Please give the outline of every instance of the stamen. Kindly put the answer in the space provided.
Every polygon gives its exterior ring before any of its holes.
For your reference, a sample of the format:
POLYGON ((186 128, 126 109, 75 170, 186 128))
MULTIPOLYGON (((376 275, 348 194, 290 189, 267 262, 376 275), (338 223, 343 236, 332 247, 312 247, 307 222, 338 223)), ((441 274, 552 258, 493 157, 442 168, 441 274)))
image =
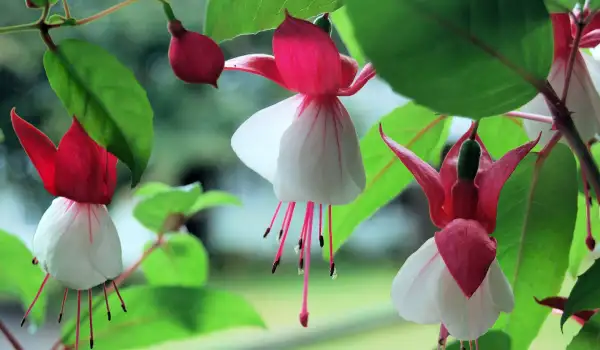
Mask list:
MULTIPOLYGON (((304 244, 300 250, 299 259, 298 270, 298 274, 301 275, 304 273, 304 259, 306 244, 304 244)), ((305 215, 305 221, 303 224, 301 232, 301 236, 300 241, 302 241, 306 242, 308 232, 307 229, 307 218, 305 215)))
POLYGON ((39 262, 37 258, 35 256, 32 260, 32 264, 34 265, 38 265, 39 262))
POLYGON ((105 303, 107 311, 107 315, 108 321, 111 321, 111 317, 110 306, 108 301, 107 294, 106 283, 103 284, 103 289, 105 301, 105 303))
POLYGON ((303 289, 303 295, 301 313, 300 311, 299 318, 300 322, 303 327, 307 327, 308 323, 309 314, 308 309, 308 288, 309 278, 311 246, 312 229, 314 210, 314 202, 308 202, 307 204, 305 217, 303 227, 303 231, 305 231, 306 239, 306 245, 303 254, 306 261, 304 278, 303 289))
POLYGON ((266 238, 270 232, 278 215, 279 212, 282 205, 282 202, 280 201, 277 206, 274 214, 267 229, 266 230, 263 236, 263 238, 266 238))
POLYGON ((584 186, 584 194, 585 198, 587 198, 585 211, 586 215, 586 238, 585 243, 589 251, 593 251, 595 247, 596 243, 594 238, 592 234, 591 213, 591 208, 593 201, 590 192, 590 185, 587 179, 584 171, 581 171, 581 175, 584 186))
POLYGON ((322 231, 322 223, 323 213, 322 204, 319 204, 319 244, 322 249, 324 246, 324 239, 322 231))
POLYGON ((276 273, 275 272, 280 262, 283 251, 283 247, 284 247, 293 215, 293 213, 296 203, 292 202, 288 204, 284 218, 283 224, 280 233, 280 237, 283 237, 279 240, 280 242, 279 247, 277 252, 275 258, 274 262, 272 266, 272 273, 276 273))
POLYGON ((58 323, 62 323, 61 322, 64 312, 64 307, 67 299, 68 293, 68 288, 65 288, 65 289, 61 305, 61 307, 58 319, 58 323))
POLYGON ((328 222, 329 248, 329 252, 330 258, 329 256, 330 264, 330 275, 333 279, 337 278, 337 272, 335 266, 333 252, 333 244, 332 223, 332 208, 330 204, 328 207, 328 222))
POLYGON ((121 306, 124 312, 127 312, 126 306, 121 296, 117 286, 113 279, 112 283, 113 285, 113 287, 121 303, 121 306))
POLYGON ((469 349, 472 350, 473 350, 472 346, 472 342, 473 341, 469 340, 469 349))
POLYGON ((479 350, 478 339, 476 339, 475 342, 475 350, 479 350))
POLYGON ((88 288, 88 302, 89 316, 90 336, 90 341, 89 339, 90 345, 90 349, 93 349, 94 342, 92 316, 92 290, 88 288))
POLYGON ((78 350, 80 335, 80 324, 81 304, 81 290, 77 290, 77 304, 76 325, 76 333, 75 350, 78 350))
POLYGON ((23 326, 26 321, 27 318, 33 307, 39 298, 40 295, 48 280, 50 275, 46 273, 46 275, 32 302, 26 312, 21 322, 21 327, 23 326))

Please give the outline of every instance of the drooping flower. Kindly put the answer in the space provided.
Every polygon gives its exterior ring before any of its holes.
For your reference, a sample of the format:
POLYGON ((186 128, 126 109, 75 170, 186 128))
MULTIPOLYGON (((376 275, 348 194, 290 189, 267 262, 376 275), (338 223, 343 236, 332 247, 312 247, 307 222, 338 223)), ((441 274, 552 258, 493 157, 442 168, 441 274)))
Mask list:
POLYGON ((223 53, 218 44, 209 37, 199 33, 189 31, 185 29, 179 20, 174 19, 169 21, 168 28, 171 38, 168 55, 170 64, 175 75, 184 82, 199 84, 209 84, 217 88, 217 81, 223 70, 225 61, 223 53))
MULTIPOLYGON (((577 29, 577 24, 568 13, 552 13, 551 17, 554 35, 554 58, 548 80, 559 97, 564 94, 567 78, 569 82, 566 97, 566 106, 572 114, 573 121, 583 140, 587 142, 593 139, 600 130, 600 96, 597 89, 600 88, 600 63, 589 55, 582 53, 579 49, 575 54, 572 71, 569 77, 568 70, 569 61, 577 29)), ((592 48, 600 44, 600 16, 595 16, 582 32, 579 48, 592 48)), ((524 127, 530 139, 534 139, 542 132, 541 144, 546 144, 555 132, 552 125, 532 120, 523 120, 524 127)), ((538 94, 535 98, 520 109, 522 112, 550 116, 551 112, 542 94, 538 94)), ((582 19, 590 13, 584 10, 581 17, 577 16, 582 19)))
MULTIPOLYGON (((561 315, 563 314, 567 298, 558 296, 553 297, 549 297, 541 300, 534 298, 538 304, 552 308, 552 312, 561 315)), ((571 318, 578 323, 583 326, 588 320, 598 312, 598 308, 594 310, 583 310, 575 313, 571 318)))
POLYGON ((330 262, 330 276, 336 276, 335 265, 333 261, 331 206, 351 203, 365 188, 365 174, 356 131, 348 112, 337 96, 354 95, 376 74, 371 64, 367 64, 357 76, 358 64, 351 58, 340 54, 330 36, 326 25, 329 20, 327 14, 319 18, 318 25, 293 17, 286 11, 285 21, 275 31, 273 38, 273 56, 260 54, 247 55, 228 60, 225 65, 225 70, 239 70, 263 76, 298 94, 256 113, 240 126, 233 136, 231 144, 238 157, 250 168, 272 183, 276 195, 280 201, 264 236, 271 231, 284 202, 288 202, 279 236, 280 244, 272 268, 273 273, 279 264, 297 202, 307 202, 303 226, 297 248, 300 254, 299 271, 305 274, 302 311, 299 320, 304 327, 308 324, 307 298, 311 240, 313 229, 313 214, 315 210, 320 214, 318 227, 320 247, 324 245, 322 224, 323 210, 327 209, 330 262))
MULTIPOLYGON (((106 283, 122 273, 121 243, 114 224, 105 206, 110 203, 116 186, 116 167, 117 159, 90 138, 78 121, 74 117, 70 128, 56 147, 48 137, 32 125, 18 116, 14 108, 11 112, 12 125, 22 146, 38 172, 47 191, 57 197, 43 215, 39 223, 33 239, 34 264, 38 264, 47 273, 34 299, 26 312, 21 325, 22 326, 50 277, 66 286, 59 316, 59 323, 63 315, 63 310, 69 289, 77 290, 77 334, 76 349, 79 342, 79 324, 81 304, 81 293, 87 291, 89 308, 91 308, 92 288, 98 285, 103 285, 106 299, 106 283)), ((90 346, 93 347, 92 314, 90 310, 90 346)), ((111 317, 108 299, 106 303, 109 321, 111 317)), ((117 287, 113 280, 112 284, 120 299, 117 287)), ((126 311, 125 303, 121 300, 121 307, 126 311)))
POLYGON ((470 128, 448 152, 439 172, 409 150, 387 137, 380 126, 380 132, 383 139, 413 175, 428 197, 431 220, 440 230, 406 260, 393 282, 391 295, 395 307, 402 318, 419 323, 441 323, 450 335, 460 340, 475 340, 487 331, 495 322, 501 312, 511 312, 515 304, 511 287, 496 258, 496 240, 489 236, 495 231, 497 207, 501 189, 518 164, 539 141, 534 140, 509 152, 495 163, 476 133, 476 123, 470 128))

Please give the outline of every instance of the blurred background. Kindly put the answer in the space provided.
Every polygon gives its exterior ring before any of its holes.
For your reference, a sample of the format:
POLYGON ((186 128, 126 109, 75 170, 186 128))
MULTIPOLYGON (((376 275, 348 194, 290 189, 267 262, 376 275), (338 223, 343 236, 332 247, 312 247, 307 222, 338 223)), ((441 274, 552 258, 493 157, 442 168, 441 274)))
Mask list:
MULTIPOLYGON (((320 258, 320 249, 315 245, 311 277, 309 329, 303 329, 298 323, 303 279, 297 275, 296 257, 293 251, 294 239, 288 240, 282 264, 274 276, 270 271, 277 244, 274 235, 265 240, 262 236, 277 204, 270 184, 247 168, 235 157, 229 142, 234 130, 253 113, 287 97, 288 93, 267 79, 240 72, 225 72, 219 81, 219 89, 184 84, 175 78, 168 63, 167 52, 170 38, 160 3, 153 1, 142 1, 90 25, 53 31, 55 41, 70 37, 82 38, 102 46, 131 68, 147 91, 155 113, 155 143, 153 157, 143 180, 179 185, 200 181, 205 189, 219 189, 231 192, 241 199, 243 206, 219 208, 203 212, 186 223, 186 228, 202 240, 211 257, 210 284, 244 295, 261 313, 268 325, 268 331, 238 330, 213 336, 159 345, 155 349, 363 349, 374 346, 380 349, 433 349, 437 340, 437 327, 404 323, 391 308, 389 296, 391 282, 405 258, 434 233, 429 217, 426 199, 418 186, 411 185, 386 207, 360 226, 335 257, 339 278, 330 280, 327 263, 320 258)), ((37 173, 23 151, 10 125, 9 110, 15 106, 19 114, 58 141, 70 123, 70 118, 49 86, 42 65, 42 57, 45 47, 35 31, 0 36, 0 128, 5 133, 0 149, 0 228, 19 236, 29 248, 38 220, 53 198, 44 190, 37 173)), ((49 294, 48 322, 40 329, 18 327, 23 314, 23 306, 8 295, 0 299, 0 317, 17 336, 27 350, 48 350, 60 334, 58 324, 53 321, 58 313, 62 291, 58 285, 50 284, 45 293, 49 294)), ((119 167, 119 189, 110 208, 121 237, 125 264, 129 266, 139 257, 144 245, 156 236, 134 220, 131 212, 135 204, 129 186, 129 173, 125 167, 119 167)), ((406 102, 381 81, 375 78, 357 95, 343 99, 361 135, 382 116, 406 102)), ((252 36, 240 37, 221 44, 227 58, 252 53, 271 53, 271 30, 252 36)), ((203 0, 185 1, 172 1, 176 14, 189 30, 202 31, 205 4, 203 0)), ((36 21, 40 13, 25 8, 23 0, 12 0, 1 3, 0 26, 36 21)), ((80 17, 91 15, 117 2, 112 0, 69 0, 73 16, 80 17)), ((534 345, 535 349, 558 349, 556 341, 564 342, 546 326, 542 333, 549 335, 534 345)), ((464 120, 454 122, 444 153, 468 124, 464 120)), ((333 36, 341 52, 346 50, 335 32, 333 36)), ((9 344, 0 337, 0 349, 9 349, 9 344)), ((140 272, 129 282, 144 281, 140 272)))

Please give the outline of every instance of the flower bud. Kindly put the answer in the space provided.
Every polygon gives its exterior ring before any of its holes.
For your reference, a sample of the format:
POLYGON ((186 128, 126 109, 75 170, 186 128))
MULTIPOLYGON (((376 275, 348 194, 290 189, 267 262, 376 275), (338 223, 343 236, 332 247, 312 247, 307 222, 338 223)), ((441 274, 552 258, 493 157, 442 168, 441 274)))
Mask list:
POLYGON ((458 159, 458 164, 457 168, 458 172, 458 178, 466 180, 473 180, 478 172, 481 153, 481 149, 479 145, 476 140, 467 139, 461 146, 458 159))
POLYGON ((210 84, 217 88, 217 81, 224 68, 225 61, 223 53, 217 43, 207 36, 194 32, 187 31, 182 25, 179 20, 171 20, 168 25, 168 29, 172 36, 169 49, 169 60, 174 73, 178 78, 187 83, 210 84))
POLYGON ((329 18, 329 13, 325 13, 317 17, 313 23, 314 24, 319 27, 326 32, 326 33, 331 34, 332 30, 332 26, 331 22, 329 18))

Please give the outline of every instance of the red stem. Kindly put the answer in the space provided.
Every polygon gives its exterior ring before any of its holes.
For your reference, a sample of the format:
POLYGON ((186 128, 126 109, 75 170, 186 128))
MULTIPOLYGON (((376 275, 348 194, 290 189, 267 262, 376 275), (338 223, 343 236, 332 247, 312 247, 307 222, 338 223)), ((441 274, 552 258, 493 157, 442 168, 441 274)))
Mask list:
POLYGON ((0 319, 0 331, 4 334, 6 338, 12 346, 14 350, 24 350, 24 349, 20 344, 16 338, 10 331, 2 321, 0 319))

